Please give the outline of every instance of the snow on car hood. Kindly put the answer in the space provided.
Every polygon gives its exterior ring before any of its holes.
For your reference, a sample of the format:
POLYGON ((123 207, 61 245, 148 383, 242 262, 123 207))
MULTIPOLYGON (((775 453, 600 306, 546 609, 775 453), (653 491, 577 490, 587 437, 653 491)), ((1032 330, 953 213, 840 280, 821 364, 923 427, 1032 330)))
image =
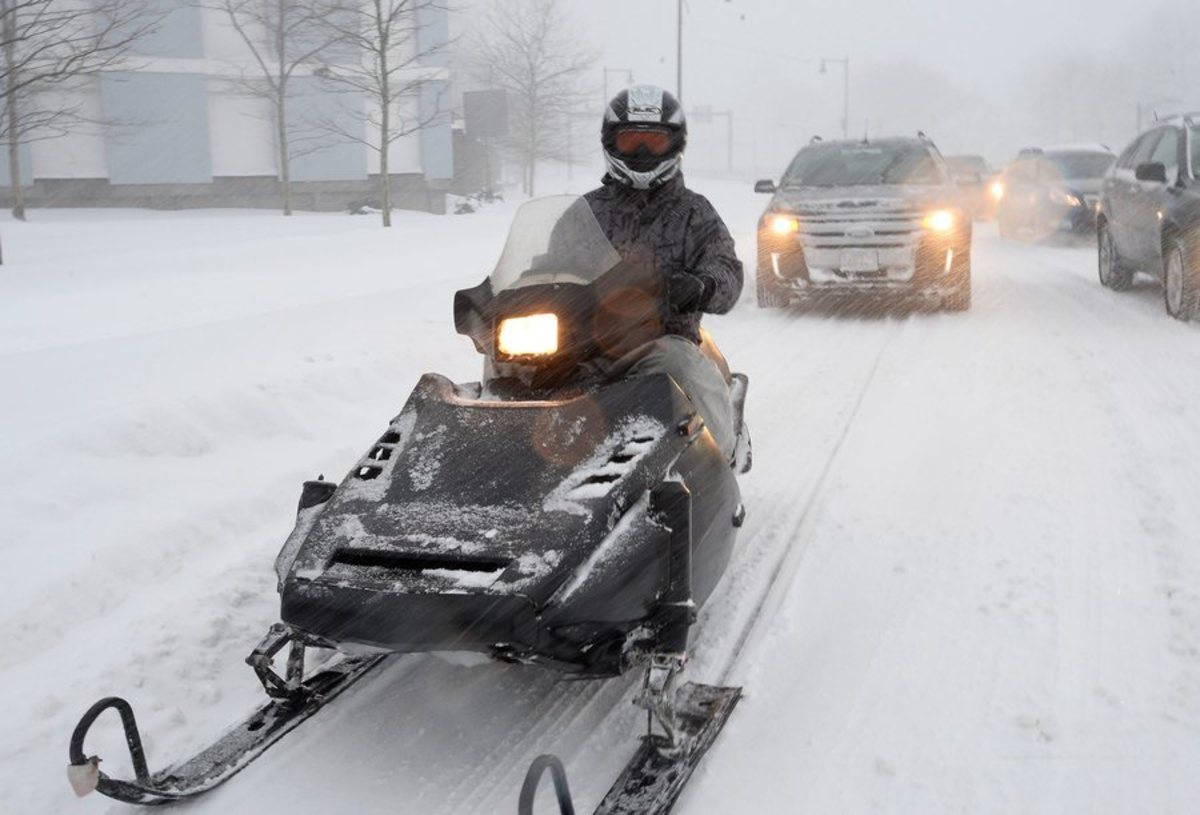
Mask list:
POLYGON ((843 211, 852 212, 857 209, 909 209, 915 206, 927 207, 942 206, 957 203, 958 195, 956 190, 940 186, 916 185, 876 185, 871 186, 819 187, 805 187, 783 188, 778 191, 771 203, 770 210, 794 210, 792 209, 843 211))

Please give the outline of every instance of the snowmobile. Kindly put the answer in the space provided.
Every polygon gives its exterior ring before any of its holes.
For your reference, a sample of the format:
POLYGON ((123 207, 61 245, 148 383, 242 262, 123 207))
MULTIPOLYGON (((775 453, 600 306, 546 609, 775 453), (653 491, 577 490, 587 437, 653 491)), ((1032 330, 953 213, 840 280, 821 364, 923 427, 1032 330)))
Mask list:
POLYGON ((719 447, 683 391, 665 373, 608 381, 596 365, 661 334, 666 305, 659 276, 644 264, 623 260, 604 235, 584 198, 560 196, 529 201, 519 209, 497 267, 483 283, 454 296, 454 324, 485 357, 483 380, 461 385, 435 373, 423 376, 404 407, 339 484, 319 479, 303 484, 295 527, 276 558, 281 617, 247 658, 270 698, 256 712, 194 758, 150 774, 131 706, 119 697, 103 698, 84 714, 71 739, 69 779, 80 796, 93 790, 128 803, 155 804, 191 798, 222 783, 394 653, 473 650, 503 661, 538 664, 576 678, 612 677, 637 668, 645 672, 636 703, 647 710, 648 734, 602 811, 666 811, 732 710, 741 690, 675 682, 687 658, 690 628, 729 562, 744 512, 736 475, 750 468, 750 445, 741 415, 748 382, 709 350, 729 380, 739 431, 733 457, 719 447), (120 713, 134 768, 133 780, 110 778, 84 750, 84 738, 98 716, 110 708, 120 713), (335 656, 307 670, 306 655, 314 649, 335 656), (273 659, 286 648, 286 666, 278 673, 273 659), (647 809, 650 798, 667 808, 647 809))

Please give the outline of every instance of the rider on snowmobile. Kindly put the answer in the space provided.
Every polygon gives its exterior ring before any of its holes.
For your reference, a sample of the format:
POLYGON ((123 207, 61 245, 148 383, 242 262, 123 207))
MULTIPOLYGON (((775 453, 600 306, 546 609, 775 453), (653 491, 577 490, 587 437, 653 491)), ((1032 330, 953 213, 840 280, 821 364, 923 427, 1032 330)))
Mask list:
POLYGON ((600 135, 608 169, 600 187, 584 195, 603 231, 624 259, 647 262, 664 280, 669 310, 663 335, 614 359, 599 359, 593 363, 609 378, 667 372, 691 399, 722 450, 731 455, 735 444, 734 411, 730 400, 728 366, 700 322, 702 313, 726 314, 735 304, 743 286, 743 271, 730 233, 708 199, 686 188, 680 168, 688 130, 682 107, 672 94, 656 86, 638 85, 618 93, 607 105, 600 135))

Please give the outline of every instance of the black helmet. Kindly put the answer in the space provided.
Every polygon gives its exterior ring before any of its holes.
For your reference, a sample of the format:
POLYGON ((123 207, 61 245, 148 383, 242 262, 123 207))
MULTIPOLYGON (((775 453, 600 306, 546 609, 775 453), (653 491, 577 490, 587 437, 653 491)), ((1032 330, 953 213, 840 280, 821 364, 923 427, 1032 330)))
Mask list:
POLYGON ((602 142, 609 174, 618 181, 638 189, 652 189, 673 178, 678 172, 682 153, 686 145, 687 125, 681 106, 672 94, 659 87, 648 85, 636 85, 620 92, 608 104, 602 126, 602 142))

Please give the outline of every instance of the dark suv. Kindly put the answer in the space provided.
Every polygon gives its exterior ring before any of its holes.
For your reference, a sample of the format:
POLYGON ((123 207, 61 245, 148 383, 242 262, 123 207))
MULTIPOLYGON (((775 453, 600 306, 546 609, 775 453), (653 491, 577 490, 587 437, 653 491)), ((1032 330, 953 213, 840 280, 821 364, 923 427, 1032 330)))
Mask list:
POLYGON ((1027 148, 1004 170, 997 212, 998 229, 1002 238, 1015 238, 1026 232, 1037 240, 1058 232, 1091 234, 1095 226, 1095 213, 1102 180, 1116 157, 1105 147, 1098 145, 1056 148, 1027 148))
POLYGON ((971 221, 942 157, 930 140, 923 137, 815 142, 801 149, 785 172, 777 188, 773 181, 758 181, 755 190, 774 194, 759 223, 756 289, 760 308, 838 297, 872 296, 933 301, 951 310, 965 310, 970 306, 971 221))
POLYGON ((1179 319, 1190 320, 1200 309, 1200 112, 1160 122, 1127 147, 1103 183, 1098 219, 1099 267, 1101 284, 1118 292, 1129 288, 1135 271, 1144 271, 1162 280, 1166 312, 1179 319))

